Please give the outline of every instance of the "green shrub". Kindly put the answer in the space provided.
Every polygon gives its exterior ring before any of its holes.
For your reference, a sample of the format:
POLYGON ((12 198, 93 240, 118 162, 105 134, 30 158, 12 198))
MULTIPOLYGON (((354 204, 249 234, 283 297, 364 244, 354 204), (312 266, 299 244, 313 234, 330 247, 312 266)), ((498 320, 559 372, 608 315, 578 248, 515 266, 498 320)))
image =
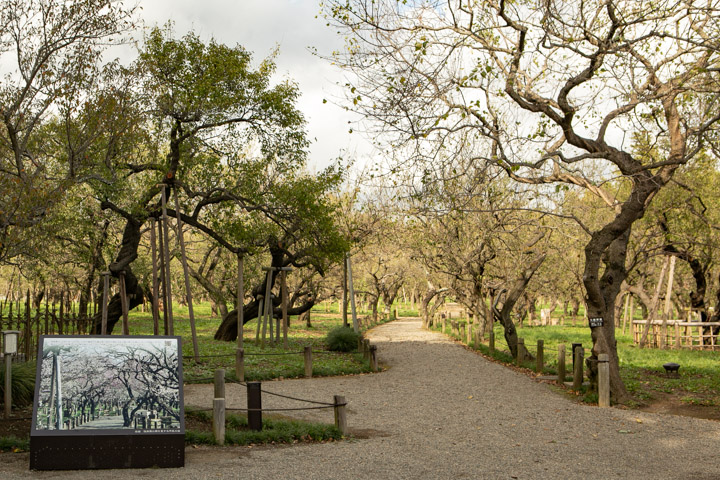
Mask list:
POLYGON ((7 437, 0 437, 0 452, 8 451, 17 453, 18 452, 29 451, 29 438, 22 439, 14 436, 7 437))
POLYGON ((332 351, 347 352, 353 351, 357 349, 359 337, 361 336, 352 329, 351 327, 339 326, 329 331, 325 340, 327 348, 332 351))
MULTIPOLYGON (((29 362, 27 363, 16 363, 12 365, 12 402, 15 407, 23 407, 32 403, 34 395, 35 379, 35 362, 29 362)), ((0 370, 0 399, 4 398, 5 370, 4 366, 0 370)))

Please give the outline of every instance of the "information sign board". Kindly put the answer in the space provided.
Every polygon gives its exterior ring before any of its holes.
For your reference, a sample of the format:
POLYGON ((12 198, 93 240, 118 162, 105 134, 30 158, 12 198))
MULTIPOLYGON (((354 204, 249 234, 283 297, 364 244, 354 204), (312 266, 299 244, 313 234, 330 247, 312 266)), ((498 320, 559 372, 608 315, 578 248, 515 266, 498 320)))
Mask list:
POLYGON ((30 468, 39 470, 113 468, 184 467, 184 418, 181 343, 180 337, 154 336, 40 336, 31 435, 30 468))
POLYGON ((602 317, 592 317, 590 318, 589 319, 589 325, 591 328, 596 327, 601 327, 604 325, 604 321, 602 317))

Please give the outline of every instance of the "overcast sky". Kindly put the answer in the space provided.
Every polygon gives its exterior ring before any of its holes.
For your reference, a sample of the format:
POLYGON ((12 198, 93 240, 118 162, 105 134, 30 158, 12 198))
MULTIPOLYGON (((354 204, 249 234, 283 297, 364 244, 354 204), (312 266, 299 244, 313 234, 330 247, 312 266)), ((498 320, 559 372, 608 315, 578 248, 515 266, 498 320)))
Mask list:
POLYGON ((323 54, 342 47, 342 41, 320 16, 318 2, 313 0, 147 0, 140 2, 142 9, 140 15, 148 26, 161 25, 172 19, 176 35, 180 36, 192 29, 203 39, 214 37, 217 41, 231 45, 240 44, 252 53, 256 63, 267 56, 278 46, 280 55, 276 59, 278 79, 289 78, 298 82, 302 95, 297 106, 306 116, 308 136, 311 142, 309 159, 311 168, 318 169, 326 166, 345 151, 351 156, 368 154, 371 149, 359 133, 349 134, 349 121, 357 118, 334 104, 332 100, 342 95, 342 91, 336 84, 344 84, 342 72, 325 61, 311 54, 308 47, 313 47, 323 54), (323 99, 329 100, 325 105, 323 99))

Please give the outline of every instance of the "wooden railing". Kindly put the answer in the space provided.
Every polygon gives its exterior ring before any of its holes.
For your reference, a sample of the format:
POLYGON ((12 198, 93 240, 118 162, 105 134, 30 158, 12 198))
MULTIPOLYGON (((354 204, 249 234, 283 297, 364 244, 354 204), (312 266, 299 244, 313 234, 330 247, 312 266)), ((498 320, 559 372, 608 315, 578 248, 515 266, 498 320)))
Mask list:
MULTIPOLYGON (((647 345, 661 347, 716 350, 720 348, 720 343, 713 331, 720 328, 720 322, 690 322, 682 320, 653 320, 648 332, 647 345)), ((635 344, 639 344, 644 329, 647 324, 647 320, 633 320, 633 340, 635 344)))

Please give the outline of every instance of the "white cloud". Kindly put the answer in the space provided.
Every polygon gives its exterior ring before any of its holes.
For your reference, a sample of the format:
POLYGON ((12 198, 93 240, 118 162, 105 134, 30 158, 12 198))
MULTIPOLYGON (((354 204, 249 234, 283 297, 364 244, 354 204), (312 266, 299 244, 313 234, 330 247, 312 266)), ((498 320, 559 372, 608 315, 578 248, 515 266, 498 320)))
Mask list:
POLYGON ((193 30, 204 40, 212 37, 220 42, 232 45, 240 44, 252 53, 257 63, 279 47, 279 54, 276 59, 278 79, 290 78, 297 83, 302 93, 297 106, 304 114, 307 121, 308 137, 312 143, 310 149, 310 165, 314 168, 321 168, 332 162, 343 150, 360 155, 368 154, 372 148, 359 134, 349 134, 348 121, 358 119, 355 115, 333 104, 332 99, 342 95, 343 74, 324 60, 312 54, 308 48, 314 48, 323 55, 342 47, 342 40, 319 14, 319 6, 313 1, 287 0, 153 0, 143 2, 140 15, 148 26, 161 25, 172 20, 177 36, 193 30), (331 100, 323 104, 324 99, 331 100))

